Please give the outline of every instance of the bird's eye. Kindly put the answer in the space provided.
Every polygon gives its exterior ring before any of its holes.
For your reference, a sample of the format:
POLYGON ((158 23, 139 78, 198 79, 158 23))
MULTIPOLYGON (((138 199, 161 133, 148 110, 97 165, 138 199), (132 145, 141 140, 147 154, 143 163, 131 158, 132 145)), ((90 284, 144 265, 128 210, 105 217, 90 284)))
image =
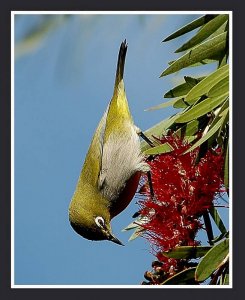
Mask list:
POLYGON ((98 225, 96 226, 103 227, 105 223, 103 218, 100 216, 99 216, 95 218, 95 223, 98 225))

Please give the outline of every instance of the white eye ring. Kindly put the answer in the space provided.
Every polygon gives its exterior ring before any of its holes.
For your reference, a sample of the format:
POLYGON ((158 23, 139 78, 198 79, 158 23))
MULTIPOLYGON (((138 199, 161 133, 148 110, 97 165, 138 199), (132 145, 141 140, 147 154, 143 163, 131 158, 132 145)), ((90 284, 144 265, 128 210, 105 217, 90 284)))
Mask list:
POLYGON ((100 216, 99 216, 95 218, 95 222, 97 225, 97 226, 102 228, 103 227, 105 223, 103 218, 100 216))

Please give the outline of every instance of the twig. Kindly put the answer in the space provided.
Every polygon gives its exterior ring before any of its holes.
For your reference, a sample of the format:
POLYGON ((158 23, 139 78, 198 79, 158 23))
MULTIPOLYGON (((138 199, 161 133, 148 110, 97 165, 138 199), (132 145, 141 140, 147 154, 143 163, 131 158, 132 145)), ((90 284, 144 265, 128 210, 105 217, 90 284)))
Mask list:
POLYGON ((203 217, 204 221, 207 234, 209 243, 210 245, 214 245, 213 241, 214 237, 212 228, 211 221, 209 215, 209 214, 207 211, 203 213, 203 217))

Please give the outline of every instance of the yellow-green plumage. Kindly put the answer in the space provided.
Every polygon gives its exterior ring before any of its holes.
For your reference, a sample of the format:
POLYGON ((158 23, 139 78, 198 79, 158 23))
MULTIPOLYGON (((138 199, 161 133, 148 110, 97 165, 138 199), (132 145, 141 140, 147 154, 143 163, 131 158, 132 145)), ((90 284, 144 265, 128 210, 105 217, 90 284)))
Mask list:
POLYGON ((147 171, 147 166, 143 161, 143 157, 140 151, 140 144, 137 129, 134 124, 128 105, 124 87, 123 77, 125 60, 127 47, 125 40, 121 45, 119 52, 115 84, 113 96, 96 130, 86 156, 84 164, 69 209, 69 217, 71 224, 75 231, 87 239, 96 240, 101 240, 106 239, 121 244, 112 234, 110 223, 111 219, 122 211, 128 204, 132 198, 137 187, 141 172, 147 171))

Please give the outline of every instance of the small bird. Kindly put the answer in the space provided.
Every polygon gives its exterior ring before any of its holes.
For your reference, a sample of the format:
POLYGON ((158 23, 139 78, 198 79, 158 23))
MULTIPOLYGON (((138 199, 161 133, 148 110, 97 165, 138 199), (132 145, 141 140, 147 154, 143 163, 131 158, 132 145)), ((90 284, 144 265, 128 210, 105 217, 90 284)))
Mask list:
POLYGON ((117 68, 113 96, 94 134, 73 196, 69 208, 69 218, 72 228, 80 235, 89 240, 108 240, 118 244, 123 245, 112 233, 111 225, 110 224, 111 220, 125 209, 133 198, 138 186, 140 178, 143 172, 149 171, 149 167, 141 153, 139 136, 142 132, 134 124, 129 108, 126 96, 123 79, 125 60, 127 49, 127 44, 125 39, 121 44, 118 56, 117 68))

